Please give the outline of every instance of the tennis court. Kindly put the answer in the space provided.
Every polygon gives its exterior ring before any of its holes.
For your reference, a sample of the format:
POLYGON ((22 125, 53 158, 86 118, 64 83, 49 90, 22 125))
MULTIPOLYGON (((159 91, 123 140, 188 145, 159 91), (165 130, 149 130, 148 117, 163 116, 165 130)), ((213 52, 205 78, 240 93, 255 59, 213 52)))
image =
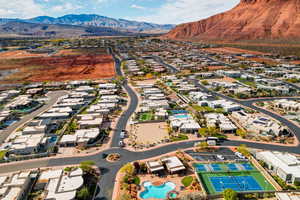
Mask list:
POLYGON ((197 164, 193 167, 195 167, 197 171, 202 172, 206 172, 207 170, 205 166, 206 165, 201 164, 197 164))
POLYGON ((274 191, 274 188, 265 178, 251 163, 218 163, 210 164, 198 163, 193 165, 194 166, 200 180, 205 188, 206 192, 209 194, 217 194, 223 192, 225 189, 230 188, 238 192, 249 191, 274 191))
POLYGON ((241 191, 261 191, 262 189, 255 179, 251 176, 227 176, 223 177, 210 177, 210 180, 216 191, 217 192, 221 192, 227 188, 230 188, 238 192, 241 191))
POLYGON ((247 163, 243 163, 242 166, 243 166, 245 170, 253 170, 253 167, 247 163))
POLYGON ((221 171, 222 170, 219 164, 211 164, 211 166, 214 172, 215 171, 221 171))
POLYGON ((228 167, 230 171, 238 171, 239 170, 235 164, 231 163, 226 166, 228 167))

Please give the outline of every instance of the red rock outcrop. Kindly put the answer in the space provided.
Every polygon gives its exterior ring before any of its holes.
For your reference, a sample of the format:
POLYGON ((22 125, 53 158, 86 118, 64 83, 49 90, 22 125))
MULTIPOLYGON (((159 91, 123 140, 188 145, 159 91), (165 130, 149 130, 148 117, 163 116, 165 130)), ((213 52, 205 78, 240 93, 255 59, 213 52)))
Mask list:
POLYGON ((244 40, 267 39, 300 39, 300 0, 241 0, 237 6, 228 11, 197 22, 188 23, 179 25, 164 36, 165 37, 171 39, 200 39, 223 40, 244 40))

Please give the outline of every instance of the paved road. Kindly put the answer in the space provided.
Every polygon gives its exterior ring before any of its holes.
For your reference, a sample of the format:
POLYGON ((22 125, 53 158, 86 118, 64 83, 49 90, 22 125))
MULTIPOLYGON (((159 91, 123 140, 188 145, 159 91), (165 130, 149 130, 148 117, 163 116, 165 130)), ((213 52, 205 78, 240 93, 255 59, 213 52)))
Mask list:
POLYGON ((33 112, 24 116, 17 122, 13 124, 1 132, 0 137, 0 143, 3 143, 8 136, 23 125, 33 119, 37 116, 51 108, 57 101, 59 97, 60 97, 67 94, 67 92, 65 91, 54 91, 56 92, 51 92, 48 94, 49 100, 46 104, 33 112))
POLYGON ((153 55, 151 55, 151 56, 155 61, 168 68, 171 74, 172 73, 177 73, 181 71, 179 70, 173 66, 166 63, 165 63, 161 57, 153 55))
MULTIPOLYGON (((116 128, 113 134, 115 136, 112 138, 111 147, 117 147, 119 146, 120 136, 120 132, 125 129, 126 129, 126 126, 130 118, 135 111, 137 107, 138 103, 138 98, 135 92, 128 86, 127 81, 124 81, 123 86, 123 87, 127 92, 129 96, 130 100, 130 103, 127 110, 122 114, 118 122, 117 123, 116 128)), ((123 76, 123 74, 121 68, 121 63, 119 59, 115 58, 114 57, 116 65, 116 72, 118 76, 123 76)))
MULTIPOLYGON (((22 163, 13 163, 6 167, 0 167, 0 173, 4 173, 11 172, 18 170, 31 169, 33 168, 48 167, 77 164, 83 161, 88 160, 94 160, 101 171, 102 175, 99 184, 100 188, 100 192, 97 197, 97 199, 107 200, 111 199, 112 192, 114 185, 115 176, 119 169, 125 164, 132 161, 145 159, 157 156, 178 150, 193 147, 195 142, 187 141, 189 142, 183 142, 176 144, 172 144, 156 149, 143 152, 132 152, 119 148, 112 148, 104 151, 95 155, 83 157, 59 158, 53 158, 47 161, 41 160, 35 160, 30 162, 22 163), (110 163, 103 159, 102 158, 103 153, 118 153, 122 156, 120 161, 116 163, 110 163)), ((225 146, 237 146, 241 144, 245 144, 250 147, 254 148, 271 150, 275 151, 287 151, 293 153, 300 153, 300 148, 280 146, 264 144, 260 144, 248 142, 231 141, 227 141, 222 144, 225 146)))

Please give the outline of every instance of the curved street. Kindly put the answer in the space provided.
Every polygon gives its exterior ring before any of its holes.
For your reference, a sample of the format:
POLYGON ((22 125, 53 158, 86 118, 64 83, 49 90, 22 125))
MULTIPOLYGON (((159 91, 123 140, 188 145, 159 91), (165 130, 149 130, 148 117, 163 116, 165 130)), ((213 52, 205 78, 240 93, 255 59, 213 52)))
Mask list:
MULTIPOLYGON (((134 91, 128 86, 127 81, 124 81, 123 87, 127 92, 130 99, 130 103, 128 108, 119 119, 115 131, 114 130, 111 146, 112 148, 99 152, 93 155, 63 158, 55 157, 25 161, 3 164, 0 169, 0 173, 6 173, 18 170, 47 167, 71 165, 75 165, 86 160, 93 160, 100 169, 102 173, 99 183, 100 191, 95 199, 107 200, 111 199, 114 186, 115 178, 116 174, 123 164, 136 160, 141 160, 184 149, 193 147, 196 141, 186 141, 178 143, 172 143, 168 145, 154 149, 142 152, 132 152, 118 147, 120 131, 125 128, 127 123, 137 107, 138 99, 134 91), (103 154, 108 154, 111 153, 118 153, 122 156, 120 162, 112 163, 108 162, 103 158, 103 154)), ((235 102, 263 113, 276 119, 291 129, 299 139, 300 137, 300 130, 297 126, 285 119, 275 114, 257 107, 252 104, 257 100, 240 101, 214 92, 208 91, 210 93, 235 102)), ((300 153, 300 146, 294 147, 282 146, 267 144, 263 144, 252 142, 226 141, 221 145, 228 146, 237 146, 241 144, 245 144, 249 147, 260 149, 283 151, 287 151, 291 153, 300 153)), ((122 76, 121 65, 119 59, 115 58, 116 64, 116 71, 117 75, 122 76)), ((204 88, 199 83, 199 87, 204 88)))
MULTIPOLYGON (((117 123, 116 127, 114 131, 113 136, 111 143, 111 147, 117 147, 119 146, 120 136, 120 132, 125 129, 126 129, 126 126, 130 118, 135 111, 137 107, 138 103, 138 98, 134 91, 133 91, 129 85, 128 84, 126 79, 123 83, 123 87, 126 91, 130 99, 129 103, 130 103, 127 109, 120 117, 117 123)), ((116 72, 118 76, 123 76, 123 73, 121 69, 121 63, 119 59, 115 58, 114 57, 115 61, 116 72)))

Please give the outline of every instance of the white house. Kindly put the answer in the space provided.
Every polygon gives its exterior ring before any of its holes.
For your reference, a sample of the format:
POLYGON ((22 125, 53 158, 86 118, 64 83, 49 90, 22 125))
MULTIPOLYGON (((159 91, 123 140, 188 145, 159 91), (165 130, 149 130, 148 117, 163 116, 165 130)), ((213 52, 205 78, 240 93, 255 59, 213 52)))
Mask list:
POLYGON ((0 175, 0 199, 3 200, 22 200, 26 198, 27 192, 29 186, 30 178, 30 171, 23 172, 19 171, 21 172, 17 172, 10 174, 6 174, 0 175))
POLYGON ((51 170, 43 171, 40 176, 37 182, 37 186, 44 187, 42 186, 47 185, 43 188, 44 190, 43 194, 42 192, 43 199, 48 200, 75 200, 77 190, 78 190, 82 187, 84 183, 83 177, 83 171, 79 168, 78 168, 68 172, 63 172, 65 171, 61 169, 55 170, 51 170))
POLYGON ((275 152, 267 151, 263 151, 261 152, 257 152, 256 154, 256 158, 265 162, 270 170, 280 177, 280 178, 289 183, 294 183, 295 181, 300 182, 300 161, 294 155, 287 153, 275 152))

